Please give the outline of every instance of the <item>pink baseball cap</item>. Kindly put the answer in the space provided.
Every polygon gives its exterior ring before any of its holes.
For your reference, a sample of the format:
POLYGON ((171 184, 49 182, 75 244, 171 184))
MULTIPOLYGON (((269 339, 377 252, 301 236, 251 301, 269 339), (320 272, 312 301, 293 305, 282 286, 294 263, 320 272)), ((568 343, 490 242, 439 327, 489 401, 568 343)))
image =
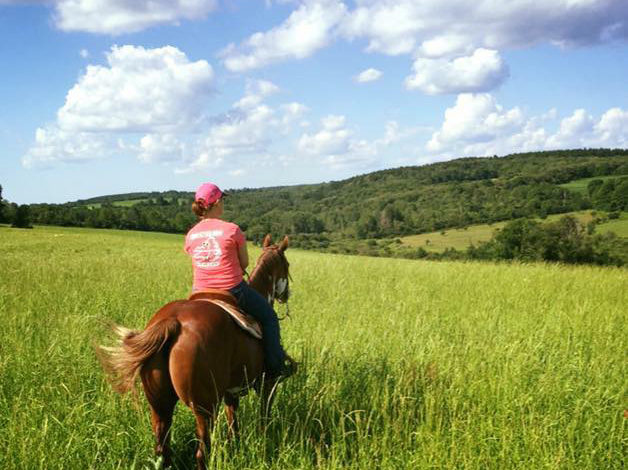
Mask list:
POLYGON ((227 195, 216 185, 212 183, 205 183, 200 186, 196 192, 195 197, 195 201, 203 200, 204 205, 209 205, 213 204, 217 201, 222 197, 227 195))

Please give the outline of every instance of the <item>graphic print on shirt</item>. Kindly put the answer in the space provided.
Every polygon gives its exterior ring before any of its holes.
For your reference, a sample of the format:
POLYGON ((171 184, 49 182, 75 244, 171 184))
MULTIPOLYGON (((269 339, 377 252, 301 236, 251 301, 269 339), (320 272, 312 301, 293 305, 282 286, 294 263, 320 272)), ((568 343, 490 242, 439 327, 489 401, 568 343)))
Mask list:
POLYGON ((194 248, 192 257, 197 267, 202 268, 208 268, 220 266, 220 261, 222 254, 222 250, 216 238, 223 235, 223 230, 214 230, 199 233, 192 236, 192 239, 204 237, 205 239, 201 244, 194 248))

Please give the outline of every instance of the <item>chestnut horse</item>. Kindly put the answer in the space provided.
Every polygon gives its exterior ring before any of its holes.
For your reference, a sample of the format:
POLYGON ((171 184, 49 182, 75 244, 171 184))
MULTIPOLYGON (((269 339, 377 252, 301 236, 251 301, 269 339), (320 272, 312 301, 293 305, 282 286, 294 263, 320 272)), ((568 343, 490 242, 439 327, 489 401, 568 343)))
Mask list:
MULTIPOLYGON (((211 431, 220 402, 224 399, 230 437, 238 434, 236 414, 240 394, 252 384, 261 396, 262 419, 267 419, 271 408, 276 382, 263 380, 264 362, 261 341, 242 330, 221 307, 210 302, 187 300, 179 300, 168 303, 155 313, 144 331, 133 331, 120 327, 114 327, 121 340, 119 346, 114 348, 100 347, 101 360, 117 391, 123 393, 133 389, 136 377, 140 376, 144 391, 150 406, 152 427, 156 440, 156 454, 163 457, 164 466, 170 465, 169 432, 176 403, 178 398, 193 411, 196 421, 196 431, 199 443, 195 456, 198 468, 205 468, 205 460, 209 456, 211 431)), ((288 236, 278 245, 272 245, 268 234, 263 242, 263 251, 250 277, 249 284, 270 301, 286 302, 289 295, 289 265, 284 253, 288 246, 288 236)))

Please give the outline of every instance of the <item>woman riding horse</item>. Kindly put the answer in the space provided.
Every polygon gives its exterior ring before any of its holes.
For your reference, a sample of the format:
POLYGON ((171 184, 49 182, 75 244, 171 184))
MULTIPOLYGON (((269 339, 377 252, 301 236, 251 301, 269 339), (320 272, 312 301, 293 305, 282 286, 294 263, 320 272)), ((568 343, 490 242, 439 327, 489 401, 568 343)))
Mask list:
MULTIPOLYGON (((134 331, 121 327, 115 328, 121 340, 118 347, 100 347, 100 357, 118 392, 124 393, 132 389, 138 374, 150 406, 152 427, 156 440, 155 454, 163 457, 164 466, 171 464, 171 453, 169 445, 170 431, 175 405, 179 399, 193 411, 196 421, 196 431, 199 443, 195 456, 198 469, 204 469, 210 446, 210 436, 218 405, 224 399, 230 435, 238 434, 236 414, 241 392, 251 386, 260 393, 262 418, 267 419, 271 409, 276 384, 294 371, 294 362, 281 350, 278 361, 291 364, 281 370, 281 375, 265 373, 264 357, 267 347, 237 325, 221 306, 215 303, 192 299, 172 301, 157 311, 143 331, 134 331)), ((287 236, 279 245, 272 245, 268 235, 263 242, 263 251, 250 277, 250 286, 239 282, 230 289, 245 309, 254 308, 266 300, 285 302, 289 295, 289 265, 284 253, 288 246, 287 236), (256 296, 250 295, 251 286, 256 292, 256 296)), ((207 215, 217 217, 222 213, 222 191, 211 207, 221 208, 202 212, 205 217, 197 225, 201 230, 189 232, 186 245, 194 259, 207 264, 216 264, 223 261, 219 256, 231 254, 230 262, 234 263, 233 252, 237 253, 237 260, 247 260, 246 251, 234 241, 243 242, 243 236, 237 235, 236 225, 207 222, 207 215), (216 242, 220 230, 233 235, 233 244, 216 242), (196 246, 191 239, 196 232, 202 242, 196 246), (195 249, 207 240, 204 249, 195 249)), ((210 196, 204 192, 203 207, 209 208, 210 196)), ((203 277, 195 277, 195 285, 204 288, 203 277)), ((268 316, 268 309, 277 317, 267 302, 262 309, 268 316)), ((272 341, 279 342, 279 336, 271 332, 272 341)))
POLYGON ((191 256, 194 273, 193 292, 217 289, 227 290, 237 299, 238 305, 241 309, 260 323, 263 331, 263 344, 266 370, 271 379, 289 377, 293 372, 292 363, 286 361, 286 355, 281 345, 279 325, 277 315, 267 300, 243 280, 243 275, 249 263, 247 246, 244 234, 236 224, 221 220, 224 210, 224 199, 227 194, 213 183, 205 183, 198 188, 192 208, 200 220, 188 233, 185 240, 185 251, 191 256))

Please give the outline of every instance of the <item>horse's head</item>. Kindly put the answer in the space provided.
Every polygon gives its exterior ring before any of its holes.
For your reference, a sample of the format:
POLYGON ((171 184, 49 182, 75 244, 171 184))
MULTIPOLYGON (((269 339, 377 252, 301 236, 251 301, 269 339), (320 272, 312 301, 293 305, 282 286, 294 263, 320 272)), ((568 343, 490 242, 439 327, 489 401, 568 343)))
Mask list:
POLYGON ((266 292, 268 299, 271 304, 275 300, 281 303, 287 302, 290 295, 289 283, 291 278, 289 272, 289 263, 285 256, 285 252, 289 246, 289 240, 287 236, 278 244, 273 244, 270 234, 264 238, 263 245, 263 251, 259 258, 250 278, 251 284, 255 283, 259 288, 258 290, 266 292))

